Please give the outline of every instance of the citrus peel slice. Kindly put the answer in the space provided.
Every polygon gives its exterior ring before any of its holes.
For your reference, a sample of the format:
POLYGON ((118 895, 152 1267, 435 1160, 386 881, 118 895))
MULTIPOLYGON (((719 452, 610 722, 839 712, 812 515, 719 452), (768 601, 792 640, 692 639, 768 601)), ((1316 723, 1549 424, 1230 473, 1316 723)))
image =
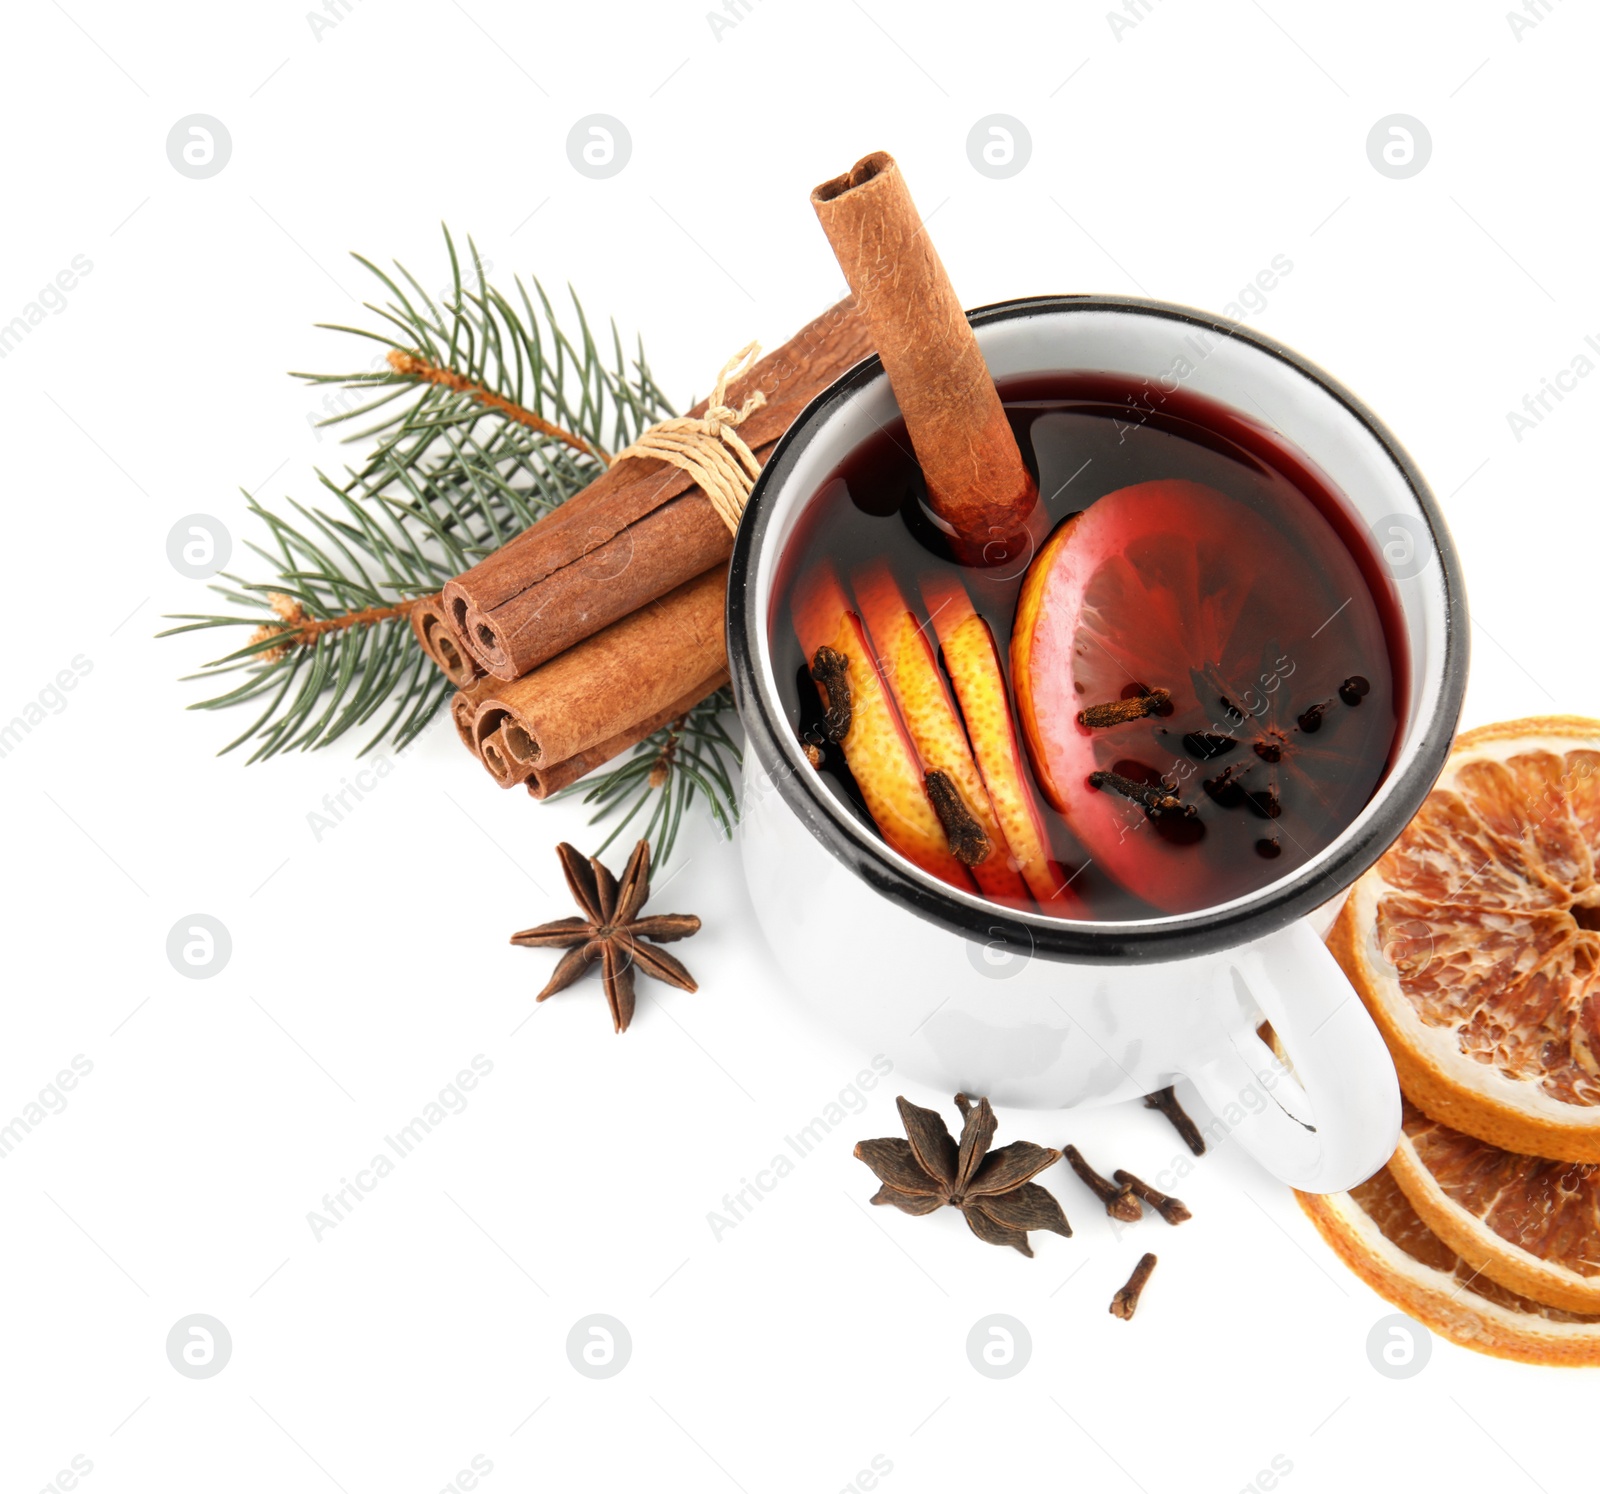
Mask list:
POLYGON ((1078 899, 1067 886, 1069 879, 1052 857, 1048 834, 1030 783, 1013 717, 1004 671, 989 624, 978 614, 963 584, 950 573, 938 573, 922 580, 923 601, 938 638, 975 759, 1010 850, 1032 895, 1047 910, 1067 917, 1078 899))
POLYGON ((1349 1192, 1325 1195, 1297 1193, 1299 1203, 1325 1241, 1353 1272, 1383 1298, 1449 1341, 1490 1355, 1523 1362, 1556 1365, 1600 1365, 1600 1315, 1575 1313, 1538 1302, 1498 1284, 1469 1264, 1427 1227, 1390 1171, 1385 1168, 1349 1192))
POLYGON ((983 895, 1026 906, 1029 894, 973 756, 965 730, 936 659, 925 626, 918 621, 888 566, 880 561, 859 569, 852 577, 852 588, 880 667, 925 773, 942 772, 989 842, 989 855, 968 865, 983 895))
POLYGON ((1430 1118, 1507 1151, 1571 1162, 1600 1163, 1600 740, 1600 722, 1576 717, 1540 717, 1480 728, 1459 737, 1437 786, 1389 852, 1356 883, 1329 938, 1329 946, 1371 1012, 1392 1053, 1404 1093, 1430 1118))
MULTIPOLYGON (((831 649, 842 661, 848 692, 849 725, 838 741, 870 816, 889 845, 925 871, 956 887, 971 890, 973 883, 962 863, 952 854, 944 830, 928 798, 919 759, 882 678, 862 624, 832 567, 818 567, 805 577, 797 590, 794 611, 796 629, 808 661, 815 661, 822 649, 831 649)), ((824 683, 818 681, 826 706, 835 706, 824 683)))
POLYGON ((1401 1139, 1388 1169, 1424 1223, 1473 1269, 1512 1292, 1577 1313, 1600 1314, 1600 1165, 1552 1161, 1506 1151, 1431 1120, 1413 1105, 1406 1104, 1401 1139))

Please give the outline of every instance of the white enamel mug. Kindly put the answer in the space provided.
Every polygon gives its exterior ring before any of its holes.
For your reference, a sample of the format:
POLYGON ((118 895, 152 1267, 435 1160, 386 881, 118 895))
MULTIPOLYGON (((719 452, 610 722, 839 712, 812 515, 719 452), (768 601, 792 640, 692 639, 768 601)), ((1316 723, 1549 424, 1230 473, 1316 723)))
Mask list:
POLYGON ((878 359, 861 363, 809 406, 779 444, 755 488, 733 552, 728 605, 728 644, 736 701, 747 735, 740 837, 745 875, 759 922, 795 995, 828 1027, 932 1088, 988 1095, 997 1104, 1053 1109, 1124 1101, 1188 1078, 1234 1139, 1277 1179, 1312 1192, 1338 1191, 1367 1178, 1388 1160, 1399 1134, 1400 1101, 1393 1065, 1363 1005, 1320 940, 1332 906, 1395 839, 1433 786, 1447 755, 1464 692, 1468 651, 1465 595, 1458 562, 1437 504, 1400 444, 1362 404, 1311 363, 1243 326, 1163 302, 1066 295, 1007 302, 970 313, 983 353, 997 380, 1081 369, 1117 373, 1158 393, 1174 383, 1275 429, 1319 468, 1382 555, 1409 654, 1399 744, 1386 777, 1358 817, 1321 853, 1251 895, 1198 912, 1131 922, 1082 922, 1004 908, 939 882, 896 853, 836 797, 804 760, 775 679, 769 643, 778 562, 805 506, 858 444, 898 413, 878 359), (1256 1034, 1269 1018, 1293 1068, 1288 1074, 1256 1034))

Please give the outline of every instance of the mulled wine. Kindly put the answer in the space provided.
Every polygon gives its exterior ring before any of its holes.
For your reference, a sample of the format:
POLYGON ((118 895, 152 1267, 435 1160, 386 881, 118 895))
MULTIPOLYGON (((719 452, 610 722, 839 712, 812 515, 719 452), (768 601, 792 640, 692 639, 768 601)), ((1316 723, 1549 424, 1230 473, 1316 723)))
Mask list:
POLYGON ((1104 374, 1075 373, 1002 382, 999 395, 1040 499, 1027 543, 1008 541, 977 564, 934 514, 903 423, 895 421, 858 446, 810 501, 782 559, 769 640, 790 723, 812 767, 857 817, 925 871, 998 903, 1076 919, 1122 921, 1198 911, 1256 891, 1319 853, 1358 815, 1388 771, 1399 730, 1406 669, 1401 631, 1382 562, 1326 478, 1276 431, 1182 388, 1170 391, 1104 374))

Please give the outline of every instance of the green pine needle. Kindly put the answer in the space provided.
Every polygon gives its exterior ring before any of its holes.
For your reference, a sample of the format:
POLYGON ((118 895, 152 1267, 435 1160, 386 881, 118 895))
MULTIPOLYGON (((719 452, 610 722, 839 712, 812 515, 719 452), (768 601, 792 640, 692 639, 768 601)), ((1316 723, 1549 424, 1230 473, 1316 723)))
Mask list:
POLYGON ((724 687, 691 710, 682 720, 656 732, 633 748, 631 757, 551 796, 555 799, 576 796, 596 808, 589 823, 617 819, 596 854, 601 854, 648 809, 649 813, 634 835, 652 841, 652 860, 664 865, 676 842, 684 808, 699 793, 722 834, 731 836, 737 817, 737 794, 732 775, 742 761, 741 749, 723 724, 733 709, 732 691, 724 687))
MULTIPOLYGON (((339 482, 319 472, 321 503, 271 510, 247 492, 248 507, 265 529, 264 543, 249 544, 271 576, 265 581, 224 573, 211 585, 227 611, 177 615, 163 637, 215 629, 249 629, 248 635, 189 677, 219 689, 191 709, 255 708, 257 715, 221 751, 247 750, 248 761, 328 746, 356 728, 365 732, 361 755, 386 742, 405 747, 451 697, 453 688, 415 644, 404 604, 430 594, 594 481, 612 453, 673 412, 637 347, 630 358, 613 323, 604 353, 570 287, 575 332, 568 334, 542 285, 514 278, 509 295, 489 284, 470 238, 468 274, 446 227, 451 289, 435 298, 398 262, 391 272, 354 255, 379 283, 378 300, 365 303, 379 329, 335 327, 386 350, 367 368, 346 374, 296 374, 311 384, 337 384, 354 395, 354 404, 318 424, 350 426, 345 442, 369 447, 339 482)), ((725 689, 571 790, 596 807, 595 820, 616 820, 602 851, 630 824, 651 841, 657 865, 670 856, 686 807, 699 796, 724 834, 738 816, 732 769, 741 756, 723 721, 732 701, 725 689)))

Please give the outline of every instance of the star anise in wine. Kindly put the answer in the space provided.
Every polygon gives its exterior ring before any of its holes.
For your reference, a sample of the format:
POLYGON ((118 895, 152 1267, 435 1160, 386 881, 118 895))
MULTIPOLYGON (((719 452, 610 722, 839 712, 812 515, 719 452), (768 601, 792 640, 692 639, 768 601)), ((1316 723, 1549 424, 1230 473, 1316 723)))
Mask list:
POLYGON ((899 1097, 897 1102, 907 1137, 861 1141, 853 1154, 869 1166, 883 1184, 870 1202, 891 1205, 911 1215, 926 1215, 947 1204, 960 1209, 971 1231, 986 1243, 1011 1246, 1030 1258, 1033 1254, 1027 1231, 1043 1228, 1070 1237, 1072 1230, 1055 1197, 1030 1179, 1060 1159, 1060 1151, 1024 1141, 1016 1141, 991 1153, 988 1149, 998 1127, 989 1100, 958 1094, 954 1100, 965 1121, 957 1143, 938 1114, 899 1097))
POLYGON ((512 944, 536 948, 561 948, 566 950, 537 1000, 541 1001, 575 983, 593 965, 598 962, 615 1029, 619 1034, 627 1029, 635 1008, 634 970, 693 993, 698 985, 681 962, 653 945, 692 936, 702 926, 699 917, 680 914, 639 915, 649 896, 650 853, 648 840, 639 840, 619 881, 596 857, 586 858, 569 843, 556 846, 567 884, 584 916, 556 920, 510 936, 512 944))

